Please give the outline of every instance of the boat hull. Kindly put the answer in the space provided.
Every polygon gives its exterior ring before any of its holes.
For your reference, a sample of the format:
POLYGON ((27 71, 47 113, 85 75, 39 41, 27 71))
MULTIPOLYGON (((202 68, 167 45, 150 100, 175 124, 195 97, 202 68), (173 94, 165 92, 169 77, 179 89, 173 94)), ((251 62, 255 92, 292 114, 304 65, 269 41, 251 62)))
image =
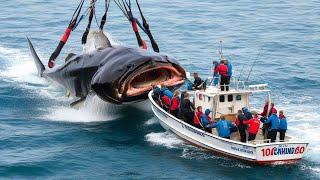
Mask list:
POLYGON ((223 138, 217 136, 206 132, 188 124, 176 118, 159 107, 157 103, 152 99, 151 94, 152 92, 149 93, 149 98, 151 102, 152 111, 159 120, 160 123, 163 128, 171 131, 181 138, 195 145, 208 150, 224 155, 254 163, 263 164, 283 164, 294 163, 298 161, 302 158, 305 153, 307 149, 308 143, 296 141, 288 142, 265 143, 261 144, 242 143, 240 142, 223 138))

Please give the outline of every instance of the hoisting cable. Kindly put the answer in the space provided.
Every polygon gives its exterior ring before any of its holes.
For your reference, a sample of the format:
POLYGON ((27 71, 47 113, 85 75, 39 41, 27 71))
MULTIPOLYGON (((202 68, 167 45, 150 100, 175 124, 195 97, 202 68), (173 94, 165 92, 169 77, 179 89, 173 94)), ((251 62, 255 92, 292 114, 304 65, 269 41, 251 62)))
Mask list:
POLYGON ((105 0, 105 12, 101 20, 99 28, 101 29, 99 30, 103 30, 105 23, 106 23, 107 15, 109 8, 110 4, 110 0, 105 0))
POLYGON ((66 43, 72 31, 76 28, 77 22, 77 20, 79 16, 85 0, 81 0, 78 6, 74 12, 72 17, 67 28, 66 29, 63 36, 62 36, 58 45, 55 50, 51 55, 48 62, 48 66, 49 68, 53 68, 54 67, 56 58, 58 57, 62 49, 66 43))
POLYGON ((91 25, 92 20, 94 15, 95 7, 95 5, 94 7, 96 1, 95 0, 91 0, 90 5, 90 13, 89 17, 88 24, 84 33, 82 37, 82 43, 83 45, 86 44, 87 40, 87 37, 89 33, 91 25))
POLYGON ((129 0, 129 4, 127 1, 121 0, 121 2, 118 0, 119 1, 113 0, 115 1, 117 5, 125 15, 130 22, 133 30, 136 36, 138 43, 139 47, 143 49, 147 49, 147 46, 145 42, 141 37, 139 33, 138 28, 137 19, 133 17, 133 16, 131 8, 131 1, 129 0))
POLYGON ((118 7, 123 13, 128 20, 129 20, 129 18, 127 14, 119 1, 115 0, 114 1, 118 7))
POLYGON ((143 26, 145 30, 145 32, 148 36, 152 45, 153 49, 155 52, 159 52, 159 48, 156 42, 153 37, 152 33, 151 33, 149 25, 146 20, 143 14, 139 3, 138 4, 138 0, 136 0, 136 3, 138 8, 143 22, 143 26))

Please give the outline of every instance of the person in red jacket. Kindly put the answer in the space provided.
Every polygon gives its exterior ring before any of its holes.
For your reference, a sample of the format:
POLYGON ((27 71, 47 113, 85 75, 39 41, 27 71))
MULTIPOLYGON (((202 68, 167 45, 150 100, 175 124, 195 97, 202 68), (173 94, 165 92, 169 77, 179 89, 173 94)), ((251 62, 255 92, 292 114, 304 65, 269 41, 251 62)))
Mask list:
POLYGON ((171 98, 171 103, 170 112, 173 116, 178 117, 179 107, 180 102, 179 99, 179 92, 177 91, 175 91, 172 100, 171 98))
POLYGON ((221 76, 220 87, 221 85, 221 91, 224 91, 226 89, 227 92, 229 90, 230 78, 229 73, 228 75, 228 70, 227 61, 225 60, 221 60, 220 64, 215 68, 214 74, 220 74, 221 76))
POLYGON ((198 106, 196 109, 195 115, 194 118, 194 126, 200 129, 201 129, 203 128, 200 121, 201 116, 203 115, 202 106, 198 106))
POLYGON ((255 140, 256 136, 256 135, 258 132, 260 125, 260 120, 258 119, 258 115, 255 111, 253 114, 254 114, 253 118, 249 120, 245 121, 243 121, 243 124, 247 124, 249 125, 249 129, 248 130, 249 134, 248 141, 250 141, 255 140))
POLYGON ((170 107, 171 101, 169 97, 165 95, 164 94, 161 98, 163 106, 163 109, 168 112, 170 109, 170 107))

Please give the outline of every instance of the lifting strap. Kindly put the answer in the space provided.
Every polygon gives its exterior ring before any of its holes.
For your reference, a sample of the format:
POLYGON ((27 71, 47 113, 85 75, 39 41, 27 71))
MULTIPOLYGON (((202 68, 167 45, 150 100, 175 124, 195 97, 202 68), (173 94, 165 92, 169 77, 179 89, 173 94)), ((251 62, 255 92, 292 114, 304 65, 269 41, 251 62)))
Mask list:
POLYGON ((72 31, 76 28, 77 24, 77 21, 84 3, 85 0, 81 0, 78 6, 74 12, 72 17, 67 28, 66 29, 63 36, 62 36, 58 45, 55 50, 51 55, 48 62, 48 66, 49 68, 53 68, 54 66, 55 60, 58 56, 60 53, 62 49, 66 43, 72 31))
POLYGON ((146 20, 143 14, 140 6, 138 2, 138 0, 136 0, 136 3, 138 8, 143 22, 143 26, 145 30, 145 32, 148 36, 152 45, 153 49, 155 52, 159 52, 159 48, 156 42, 153 37, 152 33, 151 33, 149 25, 146 20))
POLYGON ((99 28, 101 29, 99 30, 103 30, 104 26, 106 22, 108 10, 110 5, 110 0, 105 0, 105 12, 101 20, 99 28))
MULTIPOLYGON (((121 0, 121 3, 120 0, 114 0, 114 1, 119 8, 123 13, 129 21, 131 24, 133 30, 137 39, 139 47, 143 49, 147 49, 147 46, 144 40, 142 39, 138 30, 138 26, 137 19, 133 17, 132 11, 131 8, 131 1, 129 0, 129 4, 127 1, 121 0)), ((142 29, 144 30, 143 27, 142 29)))
POLYGON ((90 13, 89 17, 88 24, 84 33, 82 37, 82 43, 83 45, 86 44, 87 40, 87 37, 89 33, 91 25, 92 20, 95 12, 95 8, 94 3, 95 5, 95 0, 91 0, 90 5, 90 13))

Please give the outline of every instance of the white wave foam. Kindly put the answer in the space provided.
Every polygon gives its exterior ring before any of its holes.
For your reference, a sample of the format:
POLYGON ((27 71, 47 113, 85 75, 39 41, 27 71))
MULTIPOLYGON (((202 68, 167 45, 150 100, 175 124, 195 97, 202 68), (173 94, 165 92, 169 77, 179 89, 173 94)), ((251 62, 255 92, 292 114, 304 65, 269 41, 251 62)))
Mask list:
POLYGON ((318 130, 320 129, 320 124, 317 122, 320 118, 320 114, 317 109, 318 109, 317 105, 305 104, 295 104, 294 105, 288 104, 282 106, 285 107, 285 111, 287 116, 288 124, 288 134, 308 142, 310 143, 307 152, 305 156, 308 160, 315 162, 320 162, 320 134, 318 130))
POLYGON ((156 124, 159 122, 156 117, 154 117, 150 119, 145 122, 145 125, 148 126, 156 124))
POLYGON ((171 149, 172 148, 177 148, 183 144, 183 141, 177 137, 173 134, 169 132, 161 132, 157 133, 151 132, 153 133, 150 133, 145 136, 146 140, 147 141, 154 145, 159 145, 164 146, 171 149))
POLYGON ((16 82, 16 85, 27 89, 38 89, 40 84, 42 86, 47 86, 50 84, 45 79, 38 77, 36 67, 32 59, 32 57, 25 52, 21 50, 18 49, 8 48, 0 46, 0 54, 4 60, 5 65, 5 69, 1 70, 0 75, 0 77, 4 80, 8 82, 16 82))
POLYGON ((72 99, 65 97, 65 90, 59 85, 55 83, 50 82, 43 78, 38 77, 36 68, 31 56, 27 54, 29 53, 21 50, 10 48, 0 46, 0 56, 4 60, 5 66, 4 64, 5 69, 1 70, 0 74, 0 78, 5 81, 12 83, 16 86, 22 88, 40 95, 41 97, 53 100, 52 106, 48 105, 48 108, 43 110, 48 113, 47 114, 39 118, 57 121, 78 122, 108 121, 116 118, 118 116, 112 115, 118 108, 102 101, 98 98, 88 98, 84 106, 77 110, 69 107, 69 103, 72 99), (61 102, 65 105, 58 106, 54 106, 53 104, 58 103, 61 102))
POLYGON ((79 109, 75 109, 70 107, 63 106, 59 106, 50 108, 50 111, 42 118, 49 120, 55 121, 76 122, 90 122, 105 121, 109 121, 114 120, 119 117, 119 116, 117 112, 121 111, 122 107, 108 103, 105 102, 95 96, 91 96, 86 99, 86 100, 83 105, 79 109))

